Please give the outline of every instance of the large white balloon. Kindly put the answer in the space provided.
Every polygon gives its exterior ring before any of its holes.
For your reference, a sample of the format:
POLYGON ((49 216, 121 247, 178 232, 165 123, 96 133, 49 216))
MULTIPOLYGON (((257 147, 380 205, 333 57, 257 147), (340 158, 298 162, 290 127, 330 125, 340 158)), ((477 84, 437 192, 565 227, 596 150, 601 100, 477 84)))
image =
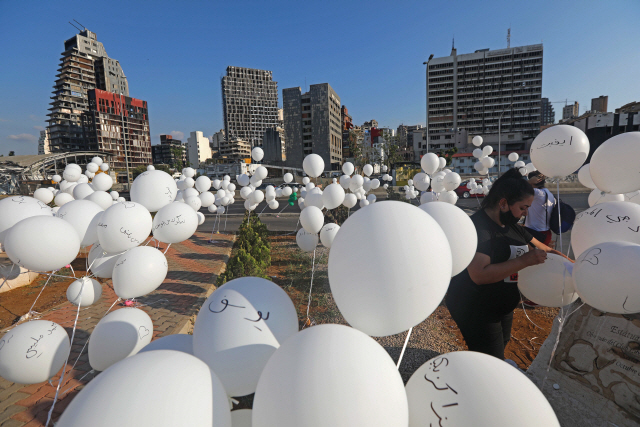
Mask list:
POLYGON ((91 162, 99 166, 103 163, 103 159, 100 157, 95 157, 93 158, 92 158, 91 162))
POLYGON ((305 157, 303 161, 303 168, 306 174, 312 177, 316 178, 320 176, 324 170, 324 165, 325 167, 324 161, 320 155, 313 153, 315 154, 310 154, 305 157))
POLYGON ((43 272, 61 269, 72 262, 76 257, 80 248, 80 240, 76 231, 71 224, 59 218, 51 216, 35 216, 24 219, 12 227, 5 236, 3 246, 9 258, 16 264, 30 270, 43 272))
POLYGON ((342 325, 326 324, 307 329, 291 337, 275 352, 265 367, 257 387, 253 405, 252 427, 274 427, 324 426, 339 427, 370 426, 406 427, 408 422, 407 400, 402 380, 394 363, 382 346, 366 335, 354 329, 342 325), (345 399, 349 396, 359 396, 345 405, 345 399))
POLYGON ((616 194, 632 192, 640 189, 640 164, 637 159, 640 159, 640 132, 627 132, 615 136, 607 140, 596 149, 592 156, 590 166, 590 175, 596 187, 603 191, 616 194))
POLYGON ((158 170, 154 170, 144 172, 136 177, 131 186, 130 195, 130 201, 139 203, 145 207, 149 212, 156 212, 163 207, 174 201, 178 191, 176 183, 172 177, 165 172, 158 170))
POLYGON ((574 126, 564 125, 557 125, 546 129, 539 134, 534 140, 530 149, 530 153, 531 161, 540 172, 549 177, 563 177, 573 173, 579 169, 587 158, 590 145, 587 137, 582 130, 574 126))
POLYGON ((281 191, 282 196, 287 197, 289 197, 293 192, 294 191, 290 188, 292 187, 285 186, 281 191))
POLYGON ((363 172, 366 176, 370 176, 373 172, 373 166, 369 164, 365 164, 363 168, 363 172))
POLYGON ((345 162, 342 167, 342 170, 345 175, 349 176, 353 174, 354 170, 354 165, 350 162, 345 162))
POLYGON ((341 205, 344 202, 345 194, 344 190, 339 183, 334 183, 327 186, 327 187, 322 194, 322 202, 327 209, 334 209, 341 205))
POLYGON ((112 277, 114 290, 117 296, 124 299, 136 298, 147 294, 158 288, 162 283, 166 277, 168 270, 168 263, 163 253, 152 246, 138 246, 129 250, 118 258, 114 267, 112 277))
POLYGON ((604 312, 622 314, 640 313, 640 288, 638 284, 638 275, 635 266, 640 265, 640 245, 633 243, 618 241, 616 242, 601 242, 587 249, 577 258, 573 272, 573 279, 577 291, 582 300, 589 305, 604 312))
POLYGON ((340 229, 340 226, 334 223, 328 223, 323 226, 319 234, 320 240, 325 247, 330 248, 332 244, 335 237, 340 229))
POLYGON ((198 177, 195 182, 195 187, 200 193, 207 191, 211 188, 211 179, 204 175, 201 175, 203 176, 198 177))
POLYGON ((594 206, 601 203, 619 201, 625 201, 625 197, 624 194, 611 194, 603 192, 599 189, 595 189, 591 191, 588 197, 588 203, 590 207, 594 206))
POLYGON ((197 196, 201 199, 201 207, 208 207, 214 204, 215 200, 215 197, 212 192, 206 191, 197 196))
POLYGON ((457 203, 458 198, 457 194, 453 191, 444 191, 438 194, 438 201, 447 203, 453 205, 457 203))
POLYGON ((640 244, 640 205, 634 203, 614 201, 602 203, 589 208, 577 215, 571 234, 571 246, 576 257, 580 256, 585 250, 595 245, 605 242, 626 242, 640 244))
POLYGON ((108 314, 99 321, 91 334, 88 347, 89 362, 92 368, 99 371, 103 371, 112 365, 126 358, 134 355, 151 341, 153 333, 153 323, 148 314, 138 308, 120 308, 108 314))
POLYGON ((106 173, 100 173, 96 174, 92 180, 92 187, 97 191, 108 191, 112 187, 113 183, 113 179, 106 173))
POLYGON ((482 152, 483 156, 488 156, 493 153, 493 147, 489 145, 483 147, 482 152))
POLYGON ((598 188, 597 187, 593 181, 590 174, 590 164, 585 164, 587 165, 582 166, 578 172, 578 179, 581 184, 588 188, 594 189, 598 188))
POLYGON ((61 191, 57 194, 56 195, 54 199, 54 203, 59 207, 62 207, 64 204, 74 200, 74 197, 70 194, 61 191))
POLYGON ((483 157, 480 161, 484 168, 488 169, 492 168, 495 164, 495 160, 493 158, 489 157, 483 157))
POLYGON ((194 177, 196 172, 194 168, 188 167, 182 170, 183 175, 188 178, 192 178, 194 177))
POLYGON ((289 183, 293 181, 293 175, 290 173, 285 173, 283 177, 283 179, 285 183, 289 183))
POLYGON ((508 155, 508 160, 512 162, 514 162, 518 161, 519 157, 518 153, 513 152, 508 155))
POLYGON ((143 205, 132 202, 125 202, 115 204, 105 211, 100 221, 98 228, 98 238, 103 250, 109 253, 115 253, 123 251, 139 245, 149 236, 152 226, 152 219, 150 213, 143 205))
POLYGON ((67 299, 74 305, 82 307, 90 306, 99 300, 102 294, 102 288, 100 283, 94 279, 87 277, 83 277, 78 279, 69 285, 66 292, 67 299))
POLYGON ((430 185, 430 179, 428 175, 426 173, 420 172, 415 175, 413 179, 414 184, 415 188, 421 191, 427 191, 430 185))
POLYGON ((568 270, 566 265, 571 263, 559 255, 549 253, 544 263, 528 267, 520 271, 518 277, 518 287, 524 296, 528 299, 542 306, 551 307, 561 307, 571 303, 578 298, 571 276, 572 272, 568 270))
POLYGON ((264 193, 260 190, 256 190, 251 193, 251 194, 248 200, 253 204, 257 204, 261 203, 264 199, 265 198, 264 193))
POLYGON ((35 216, 52 216, 52 209, 43 201, 27 196, 11 196, 0 200, 0 243, 2 243, 9 229, 17 223, 24 219, 35 216))
POLYGON ((53 199, 53 193, 48 189, 44 187, 41 187, 36 190, 33 197, 38 200, 46 204, 50 203, 53 199))
POLYGON ((226 282, 220 289, 230 290, 234 290, 238 292, 250 302, 259 312, 263 313, 263 319, 279 343, 283 342, 298 331, 298 323, 296 310, 290 298, 282 288, 271 281, 257 277, 243 277, 226 282))
POLYGON ((403 332, 426 319, 437 307, 446 293, 452 272, 452 262, 451 249, 444 231, 432 217, 422 210, 407 203, 395 201, 387 201, 383 203, 376 203, 351 215, 343 224, 332 245, 328 266, 330 286, 337 305, 344 317, 353 327, 373 336, 386 336, 403 332), (386 263, 372 263, 369 252, 387 254, 386 263), (424 274, 423 261, 424 253, 430 253, 429 275, 424 274), (412 248, 411 252, 400 248, 412 248))
POLYGON ((317 246, 319 241, 318 234, 314 233, 309 233, 303 228, 298 230, 296 237, 296 242, 300 249, 306 252, 313 252, 317 246))
POLYGON ((339 182, 343 189, 349 189, 350 185, 351 178, 347 175, 342 175, 339 180, 339 182))
POLYGON ((357 202, 357 198, 356 195, 352 193, 347 193, 349 194, 345 194, 345 199, 344 197, 343 205, 349 209, 354 208, 357 202))
POLYGON ((313 234, 317 234, 321 229, 323 225, 324 221, 324 216, 321 210, 315 206, 308 206, 305 200, 305 209, 303 209, 300 215, 300 223, 304 229, 308 232, 313 234))
POLYGON ((510 365, 495 357, 481 353, 468 351, 459 351, 442 355, 428 361, 415 371, 406 386, 409 409, 409 427, 438 426, 481 426, 504 427, 518 426, 529 427, 540 426, 559 427, 559 423, 552 408, 545 397, 531 380, 510 365))
POLYGON ((419 207, 431 216, 438 224, 444 232, 446 236, 451 249, 452 257, 452 277, 465 270, 475 255, 477 248, 477 233, 474 225, 469 216, 461 209, 451 204, 445 203, 425 203, 419 207))
POLYGON ((101 209, 105 210, 109 208, 113 204, 113 200, 109 193, 102 191, 95 191, 87 196, 84 200, 92 202, 98 205, 101 209))
POLYGON ((477 146, 477 147, 481 146, 483 142, 483 138, 481 136, 477 135, 478 136, 474 136, 472 140, 473 145, 477 146))
POLYGON ((179 243, 191 237, 196 231, 198 224, 198 220, 196 212, 189 206, 183 203, 178 202, 174 202, 158 210, 153 220, 152 226, 154 237, 158 240, 165 243, 179 243))
MULTIPOLYGON (((459 186, 461 182, 461 178, 460 175, 454 172, 453 172, 446 174, 443 179, 443 185, 445 190, 447 191, 451 191, 455 190, 459 186)), ((426 190, 421 190, 424 191, 426 190)))
POLYGON ((46 381, 53 377, 63 366, 70 351, 70 343, 68 335, 63 327, 50 321, 42 320, 33 320, 21 324, 9 330, 0 340, 0 377, 14 383, 27 384, 33 384, 46 381))
POLYGON ((253 160, 256 161, 260 161, 263 159, 264 155, 264 151, 259 147, 254 147, 252 150, 251 155, 253 160))
POLYGON ((167 426, 222 427, 232 427, 228 399, 218 378, 210 370, 207 365, 194 356, 182 352, 169 350, 159 350, 146 352, 122 361, 95 378, 76 396, 64 412, 56 426, 61 427, 87 426, 98 427, 126 426, 147 427, 167 426))
POLYGON ((439 160, 437 155, 433 153, 426 153, 421 160, 421 167, 426 173, 430 175, 436 172, 440 165, 439 160))
POLYGON ((312 206, 316 207, 321 210, 324 209, 323 199, 323 195, 322 193, 314 192, 313 193, 309 192, 305 200, 305 206, 312 206))
POLYGON ((75 230, 81 242, 81 247, 85 247, 94 244, 98 239, 98 224, 103 211, 102 207, 91 201, 87 200, 74 200, 61 207, 56 214, 57 217, 62 219, 69 223, 75 230))
POLYGON ((69 182, 76 182, 79 178, 81 174, 81 170, 77 170, 76 168, 70 168, 68 167, 64 170, 63 175, 64 179, 69 182))
POLYGON ((99 244, 94 244, 88 254, 88 263, 90 271, 98 278, 111 278, 115 264, 120 255, 126 252, 121 252, 110 254, 105 252, 99 244))
POLYGON ((362 187, 364 183, 364 178, 360 175, 353 175, 350 180, 349 185, 350 190, 353 192, 362 187))
POLYGON ((259 307, 254 307, 244 295, 231 287, 222 286, 207 299, 199 312, 195 323, 193 345, 195 355, 209 365, 220 379, 228 395, 233 396, 243 396, 255 392, 258 380, 265 365, 279 344, 265 320, 271 314, 263 313, 259 307))
POLYGON ((476 149, 474 149, 472 153, 475 158, 480 159, 484 156, 483 151, 482 149, 478 148, 476 149))
POLYGON ((92 173, 94 173, 98 171, 99 169, 99 165, 95 163, 91 162, 87 164, 86 169, 88 171, 92 173))
POLYGON ((90 184, 86 183, 81 183, 79 184, 73 188, 73 197, 77 200, 79 200, 84 199, 96 191, 94 189, 90 184))

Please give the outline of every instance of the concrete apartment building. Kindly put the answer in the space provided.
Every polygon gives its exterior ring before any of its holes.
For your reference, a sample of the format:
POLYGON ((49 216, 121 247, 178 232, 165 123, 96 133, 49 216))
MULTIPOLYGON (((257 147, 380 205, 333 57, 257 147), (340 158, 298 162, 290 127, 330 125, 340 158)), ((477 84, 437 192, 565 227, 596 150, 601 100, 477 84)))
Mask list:
POLYGON ((48 129, 50 133, 50 143, 52 152, 86 150, 89 140, 83 131, 83 114, 87 114, 89 110, 89 90, 97 89, 129 96, 128 82, 118 61, 113 59, 109 58, 102 43, 97 41, 96 34, 84 28, 80 33, 65 41, 51 102, 48 115, 48 129))
POLYGON ((467 54, 457 54, 457 50, 453 47, 450 56, 430 59, 427 63, 427 123, 429 144, 446 144, 461 130, 467 131, 469 136, 493 134, 497 134, 500 120, 502 132, 521 132, 525 138, 532 138, 539 133, 541 120, 541 101, 543 50, 543 44, 537 44, 496 50, 483 49, 467 54))
POLYGON ((194 168, 198 168, 200 164, 211 158, 212 154, 209 139, 202 134, 204 132, 198 131, 191 132, 186 144, 187 152, 187 162, 194 168))
POLYGON ((40 136, 38 142, 38 154, 47 154, 51 153, 50 140, 49 129, 44 129, 46 130, 40 131, 40 136))
POLYGON ((286 142, 284 129, 280 127, 268 129, 265 132, 263 137, 262 148, 264 152, 264 156, 261 163, 273 165, 284 166, 284 162, 286 161, 286 142))
POLYGON ((352 116, 348 114, 348 110, 346 106, 342 104, 341 111, 342 135, 342 153, 343 159, 350 157, 349 137, 349 133, 353 126, 352 116))
POLYGON ((550 102, 548 98, 541 98, 541 126, 546 126, 555 123, 555 112, 554 108, 550 102))
POLYGON ((563 115, 562 120, 566 120, 578 117, 579 115, 579 104, 577 101, 573 103, 575 104, 566 105, 563 109, 563 115))
POLYGON ((591 101, 591 112, 607 113, 608 109, 608 96, 604 96, 602 95, 597 98, 593 98, 591 101))
POLYGON ((249 142, 251 147, 260 146, 265 130, 278 127, 278 95, 277 82, 273 81, 271 71, 229 66, 226 70, 226 75, 221 80, 224 127, 227 142, 233 139, 249 142))
POLYGON ((294 167, 301 167, 304 157, 309 154, 314 153, 320 155, 325 161, 325 170, 340 170, 342 163, 342 126, 340 98, 328 83, 311 85, 308 92, 302 94, 300 86, 283 90, 283 101, 287 165, 294 167))
POLYGON ((153 164, 165 164, 172 168, 179 168, 180 170, 187 165, 187 157, 185 144, 183 144, 181 140, 173 139, 172 135, 160 135, 160 144, 154 145, 152 147, 153 164))
MULTIPOLYGON (((86 142, 85 149, 92 150, 106 151, 112 154, 110 167, 115 170, 125 170, 128 164, 129 169, 139 166, 146 166, 152 163, 152 155, 147 101, 141 100, 98 89, 93 89, 88 92, 89 112, 82 115, 86 142)), ((126 175, 118 175, 118 182, 122 183, 127 182, 126 175)))
POLYGON ((220 146, 219 156, 220 158, 229 162, 234 162, 251 163, 251 153, 252 147, 249 142, 236 137, 232 137, 224 140, 220 146))

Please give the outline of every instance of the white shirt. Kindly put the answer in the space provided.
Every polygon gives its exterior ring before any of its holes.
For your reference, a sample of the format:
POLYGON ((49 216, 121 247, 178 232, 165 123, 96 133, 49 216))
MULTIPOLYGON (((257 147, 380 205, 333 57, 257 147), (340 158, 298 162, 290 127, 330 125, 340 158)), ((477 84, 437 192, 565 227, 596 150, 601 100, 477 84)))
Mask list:
POLYGON ((528 209, 528 213, 525 222, 525 226, 537 231, 544 231, 549 230, 549 221, 551 212, 555 203, 555 198, 549 190, 545 188, 542 189, 534 188, 535 193, 533 203, 528 209))

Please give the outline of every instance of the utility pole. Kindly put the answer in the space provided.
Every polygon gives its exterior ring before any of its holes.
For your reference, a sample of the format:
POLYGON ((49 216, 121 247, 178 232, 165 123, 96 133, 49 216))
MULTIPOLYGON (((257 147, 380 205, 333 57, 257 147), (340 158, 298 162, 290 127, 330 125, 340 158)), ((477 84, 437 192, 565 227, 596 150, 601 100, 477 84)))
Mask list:
POLYGON ((429 150, 430 139, 429 132, 429 86, 428 88, 429 82, 429 63, 435 55, 431 54, 426 62, 423 62, 423 65, 426 65, 426 122, 425 126, 426 136, 426 151, 428 154, 429 150))

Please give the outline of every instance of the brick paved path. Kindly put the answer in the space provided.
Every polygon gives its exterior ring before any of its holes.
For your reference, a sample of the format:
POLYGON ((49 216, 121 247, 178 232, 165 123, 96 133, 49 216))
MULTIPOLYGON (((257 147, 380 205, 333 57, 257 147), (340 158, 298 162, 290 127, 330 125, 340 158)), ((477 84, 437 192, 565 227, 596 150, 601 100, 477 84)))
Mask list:
MULTIPOLYGON (((209 243, 210 234, 197 232, 192 238, 184 242, 172 245, 166 254, 169 266, 169 272, 163 284, 155 291, 137 300, 146 306, 139 307, 149 314, 154 324, 154 339, 176 333, 186 333, 191 323, 191 319, 214 289, 217 277, 226 265, 229 257, 234 236, 222 234, 214 235, 215 243, 209 243)), ((97 374, 91 372, 86 346, 79 360, 78 357, 93 329, 117 298, 111 286, 111 280, 107 286, 103 286, 103 295, 97 303, 80 311, 77 329, 63 383, 60 388, 59 398, 54 410, 53 421, 57 419, 80 389, 97 374), (77 364, 72 368, 77 359, 77 364)), ((15 384, 0 377, 0 427, 43 426, 57 389, 48 383, 29 385, 15 384)), ((61 324, 71 337, 77 307, 67 302, 44 313, 41 318, 61 324)), ((51 380, 57 386, 59 374, 51 380)), ((122 305, 116 304, 112 310, 119 309, 122 305)))

